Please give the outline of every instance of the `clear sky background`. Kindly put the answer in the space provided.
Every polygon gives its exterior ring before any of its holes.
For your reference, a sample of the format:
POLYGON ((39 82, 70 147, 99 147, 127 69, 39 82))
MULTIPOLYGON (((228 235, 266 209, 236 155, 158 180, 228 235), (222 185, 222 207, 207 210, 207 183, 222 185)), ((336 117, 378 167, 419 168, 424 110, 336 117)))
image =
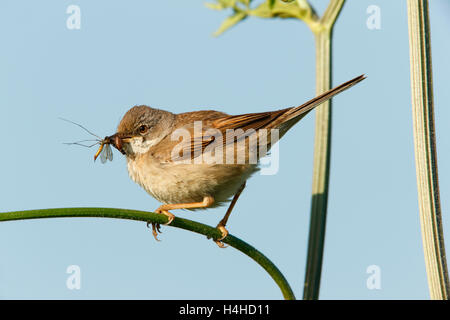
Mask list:
MULTIPOLYGON (((2 144, 0 163, 0 211, 46 208, 91 206, 154 210, 160 204, 128 178, 124 157, 114 150, 115 160, 104 165, 92 162, 95 150, 61 144, 89 137, 80 129, 57 118, 64 117, 83 124, 102 137, 112 134, 124 113, 137 103, 179 112, 212 108, 232 114, 267 111, 301 104, 315 95, 314 44, 312 33, 302 21, 249 18, 217 39, 211 35, 230 12, 215 12, 204 7, 202 0, 152 1, 34 1, 2 0, 0 4, 0 133, 2 144), (72 3, 81 7, 81 30, 68 30, 66 9, 72 3)), ((408 33, 405 1, 348 0, 335 27, 333 46, 333 81, 335 85, 365 72, 367 80, 334 99, 333 142, 328 220, 321 290, 322 299, 429 299, 421 239, 414 163, 410 87, 408 33), (369 30, 366 25, 368 5, 378 5, 381 9, 381 30, 369 30), (377 264, 381 271, 381 290, 368 290, 366 267, 377 264)), ((282 299, 280 291, 268 275, 249 258, 232 248, 220 249, 205 237, 174 228, 164 227, 158 243, 142 222, 109 219, 63 218, 0 223, 0 298, 49 299, 282 299), (66 267, 77 264, 81 269, 81 290, 68 290, 66 267)), ((257 175, 250 179, 229 221, 229 231, 258 248, 278 266, 292 286, 298 298, 302 296, 309 222, 314 124, 312 112, 280 141, 280 170, 273 176, 257 175)), ((449 61, 450 1, 432 0, 430 4, 439 171, 446 246, 450 251, 450 91, 448 87, 449 61)), ((176 215, 216 226, 226 208, 218 208, 197 212, 173 211, 176 215)), ((321 14, 328 1, 311 1, 321 14)))

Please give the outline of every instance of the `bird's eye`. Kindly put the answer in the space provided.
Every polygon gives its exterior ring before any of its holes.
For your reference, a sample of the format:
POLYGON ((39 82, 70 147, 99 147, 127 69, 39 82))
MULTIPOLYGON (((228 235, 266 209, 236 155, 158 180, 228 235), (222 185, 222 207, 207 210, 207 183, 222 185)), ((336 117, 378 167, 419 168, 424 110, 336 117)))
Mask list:
POLYGON ((148 127, 147 125, 141 125, 138 129, 139 133, 141 134, 145 134, 147 133, 149 128, 148 127))

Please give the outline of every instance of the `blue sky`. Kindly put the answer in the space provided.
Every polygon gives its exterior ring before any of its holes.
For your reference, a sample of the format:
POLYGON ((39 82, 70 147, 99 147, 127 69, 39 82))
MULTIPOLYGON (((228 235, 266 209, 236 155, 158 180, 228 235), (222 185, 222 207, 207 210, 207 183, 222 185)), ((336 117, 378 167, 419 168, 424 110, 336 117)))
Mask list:
MULTIPOLYGON (((124 158, 116 151, 114 161, 105 165, 91 161, 95 150, 61 144, 88 137, 80 129, 57 119, 64 117, 83 124, 102 137, 112 134, 124 113, 134 105, 145 104, 175 112, 206 109, 215 109, 232 114, 273 110, 301 104, 314 96, 314 39, 306 25, 300 21, 248 19, 218 38, 211 36, 228 13, 212 11, 204 7, 203 1, 5 1, 0 3, 0 29, 2 44, 0 55, 0 128, 3 150, 0 162, 2 181, 0 185, 1 211, 47 208, 92 206, 155 210, 160 204, 129 179, 124 158), (66 26, 68 5, 78 5, 81 10, 81 30, 69 30, 66 26)), ((335 27, 333 45, 333 81, 335 85, 365 72, 368 79, 334 99, 332 156, 328 220, 321 292, 322 299, 429 299, 422 247, 417 199, 412 133, 407 17, 405 1, 347 1, 335 27), (369 30, 366 25, 368 5, 378 5, 381 10, 381 30, 369 30), (381 271, 381 290, 368 290, 366 267, 378 265, 381 271)), ((204 237, 166 226, 157 243, 144 223, 108 219, 74 218, 0 222, 0 298, 49 299, 282 299, 276 285, 258 265, 233 248, 221 249, 204 237), (81 269, 81 289, 68 290, 66 268, 75 264, 81 269)), ((280 169, 275 176, 256 175, 249 180, 228 224, 230 232, 255 246, 270 258, 286 276, 298 298, 302 296, 309 222, 314 121, 312 112, 280 141, 280 169)), ((446 244, 450 248, 450 133, 448 100, 450 4, 445 0, 434 0, 430 3, 439 172, 446 244)), ((225 208, 196 212, 173 211, 176 215, 216 226, 225 208)), ((321 14, 326 2, 312 1, 321 14)))

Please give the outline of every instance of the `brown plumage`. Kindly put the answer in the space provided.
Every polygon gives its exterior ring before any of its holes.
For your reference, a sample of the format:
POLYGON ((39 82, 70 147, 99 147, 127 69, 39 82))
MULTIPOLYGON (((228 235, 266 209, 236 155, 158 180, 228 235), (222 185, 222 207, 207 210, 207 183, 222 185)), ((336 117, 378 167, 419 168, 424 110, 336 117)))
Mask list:
MULTIPOLYGON (((275 111, 237 115, 229 115, 222 112, 208 110, 174 114, 163 110, 142 106, 133 107, 125 114, 118 127, 117 133, 109 138, 121 152, 126 155, 129 174, 131 178, 145 189, 152 196, 163 204, 155 211, 167 215, 170 223, 175 217, 168 211, 174 209, 202 209, 216 206, 229 202, 234 195, 233 206, 248 178, 259 169, 257 160, 266 154, 260 150, 268 151, 273 144, 283 137, 287 131, 315 107, 364 79, 362 75, 326 92, 299 106, 275 111), (227 156, 232 155, 235 161, 243 151, 243 162, 229 162, 227 156), (252 141, 262 142, 265 137, 265 144, 254 149, 252 141), (234 135, 231 139, 225 139, 230 132, 234 135), (278 138, 274 134, 273 129, 277 130, 278 138)), ((225 238, 227 233, 225 225, 232 208, 232 205, 218 226, 225 238)), ((158 226, 153 225, 153 232, 156 238, 158 226)))

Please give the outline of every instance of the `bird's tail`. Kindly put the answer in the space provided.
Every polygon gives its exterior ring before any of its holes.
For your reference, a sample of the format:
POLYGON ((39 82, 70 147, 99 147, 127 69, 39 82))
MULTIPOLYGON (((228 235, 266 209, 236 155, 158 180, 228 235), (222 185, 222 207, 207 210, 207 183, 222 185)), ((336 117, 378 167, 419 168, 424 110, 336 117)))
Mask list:
POLYGON ((363 74, 336 87, 314 98, 299 106, 290 108, 286 110, 283 114, 276 118, 270 125, 271 128, 278 128, 280 131, 280 138, 285 133, 309 112, 317 106, 325 102, 330 99, 334 96, 348 89, 366 78, 364 74, 363 74))

